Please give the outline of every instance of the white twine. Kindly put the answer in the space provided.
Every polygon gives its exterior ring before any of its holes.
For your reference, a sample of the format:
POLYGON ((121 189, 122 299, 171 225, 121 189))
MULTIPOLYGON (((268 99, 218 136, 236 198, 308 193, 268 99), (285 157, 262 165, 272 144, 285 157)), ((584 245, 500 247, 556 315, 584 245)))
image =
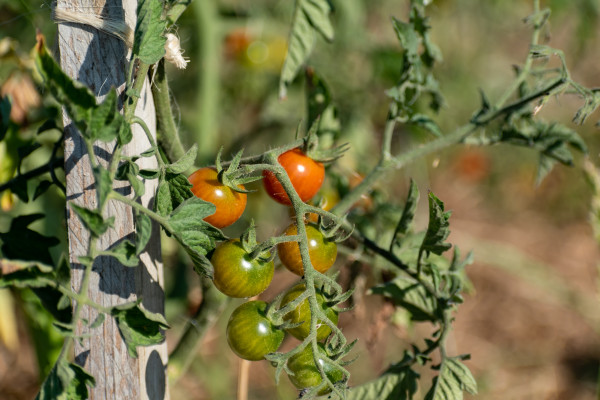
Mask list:
MULTIPOLYGON (((133 48, 134 37, 135 17, 126 12, 125 16, 125 20, 120 20, 107 18, 86 11, 63 9, 55 7, 53 11, 53 18, 56 23, 76 23, 90 26, 112 36, 122 40, 129 49, 133 48)), ((165 46, 165 59, 180 69, 185 69, 189 60, 187 57, 183 57, 183 49, 181 49, 179 37, 172 33, 167 33, 165 46)), ((129 9, 125 6, 125 10, 129 9)))

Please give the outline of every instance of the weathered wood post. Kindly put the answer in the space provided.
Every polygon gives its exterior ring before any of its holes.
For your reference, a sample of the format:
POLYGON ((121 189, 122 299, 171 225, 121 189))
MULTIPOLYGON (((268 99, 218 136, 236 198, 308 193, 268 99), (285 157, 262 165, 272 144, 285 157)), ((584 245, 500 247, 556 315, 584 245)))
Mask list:
MULTIPOLYGON (((130 357, 114 320, 108 316, 100 327, 91 329, 80 322, 76 330, 76 335, 90 335, 80 343, 75 343, 75 361, 96 378, 96 387, 90 391, 90 399, 143 399, 160 400, 169 399, 166 382, 167 349, 165 343, 155 346, 138 348, 139 357, 134 359, 130 357)), ((83 23, 61 23, 58 27, 58 47, 60 64, 67 74, 88 86, 100 103, 113 85, 121 95, 125 88, 128 48, 122 41, 83 23)), ((108 307, 142 298, 144 307, 150 311, 164 313, 164 297, 159 228, 155 225, 152 237, 136 268, 124 267, 113 258, 101 257, 94 264, 89 293, 91 300, 108 307)), ((65 114, 63 118, 65 127, 65 166, 67 189, 67 200, 92 209, 96 207, 96 193, 86 148, 80 134, 65 114)), ((78 13, 96 15, 113 20, 127 20, 133 29, 135 25, 136 0, 57 0, 56 9, 67 9, 78 13)), ((73 290, 80 290, 83 269, 76 258, 87 253, 88 233, 74 214, 67 209, 68 234, 73 290)), ((109 248, 135 231, 133 213, 129 206, 112 201, 106 207, 106 216, 115 216, 115 227, 100 238, 99 245, 101 249, 109 248)), ((146 82, 135 113, 143 119, 155 135, 155 113, 149 83, 146 82)), ((134 126, 132 142, 125 147, 123 155, 138 154, 151 146, 139 126, 134 126)), ((94 149, 101 162, 109 162, 114 144, 95 143, 94 149)), ((145 195, 139 200, 146 206, 152 203, 157 181, 146 181, 145 195)), ((156 168, 154 158, 142 158, 138 162, 142 168, 156 168)), ((93 321, 98 313, 87 306, 80 317, 93 321)), ((130 186, 124 184, 118 190, 124 194, 131 194, 130 186)))

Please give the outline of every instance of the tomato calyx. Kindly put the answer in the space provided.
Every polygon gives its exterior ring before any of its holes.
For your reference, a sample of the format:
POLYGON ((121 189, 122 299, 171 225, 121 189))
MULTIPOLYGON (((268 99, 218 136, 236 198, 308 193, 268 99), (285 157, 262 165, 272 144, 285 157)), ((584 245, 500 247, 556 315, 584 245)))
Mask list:
MULTIPOLYGON (((315 161, 322 163, 330 163, 342 157, 343 155, 350 147, 349 143, 345 143, 328 149, 319 149, 319 142, 317 132, 319 130, 320 122, 320 117, 314 121, 303 140, 302 151, 309 157, 315 161)), ((298 126, 297 133, 298 135, 299 128, 298 126)))
POLYGON ((270 250, 274 247, 268 242, 258 243, 256 238, 255 224, 253 218, 250 222, 249 226, 240 237, 241 245, 248 255, 248 257, 251 261, 257 259, 262 262, 272 262, 276 254, 270 250))
POLYGON ((319 221, 318 228, 322 235, 329 241, 333 242, 338 243, 342 242, 346 240, 352 235, 354 227, 349 231, 345 232, 342 226, 343 224, 343 219, 328 221, 320 215, 318 221, 319 221))
POLYGON ((261 179, 261 176, 249 176, 241 170, 239 168, 243 152, 243 149, 238 152, 231 161, 226 169, 223 167, 221 157, 223 149, 221 146, 216 158, 215 163, 218 179, 222 184, 239 193, 250 193, 254 190, 246 190, 242 185, 261 179))

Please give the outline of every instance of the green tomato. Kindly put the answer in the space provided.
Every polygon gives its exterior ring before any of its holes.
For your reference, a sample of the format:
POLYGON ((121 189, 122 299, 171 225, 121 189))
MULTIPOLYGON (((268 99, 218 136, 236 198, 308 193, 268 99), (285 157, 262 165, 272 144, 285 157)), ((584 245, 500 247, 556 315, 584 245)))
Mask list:
POLYGON ((239 306, 232 314, 228 322, 226 333, 227 338, 230 348, 241 358, 248 360, 255 361, 263 359, 266 354, 277 351, 285 336, 285 332, 273 325, 266 315, 267 302, 262 301, 249 301, 239 306))
POLYGON ((274 263, 264 261, 259 258, 252 260, 242 246, 239 240, 233 239, 225 242, 218 246, 212 255, 211 262, 214 268, 214 274, 213 281, 218 290, 231 297, 240 298, 245 298, 252 297, 261 293, 268 287, 273 277, 274 271, 274 263))
MULTIPOLYGON (((301 326, 289 329, 286 331, 300 340, 304 340, 310 333, 310 323, 311 313, 308 299, 305 299, 293 310, 286 314, 283 318, 287 321, 293 323, 298 323, 303 322, 301 326)), ((337 325, 338 321, 338 312, 327 305, 326 299, 323 295, 320 290, 316 289, 317 301, 322 310, 331 322, 337 325)), ((298 284, 291 289, 282 299, 281 306, 282 307, 291 302, 302 294, 305 290, 305 284, 298 284)), ((324 321, 318 320, 317 339, 319 341, 325 340, 331 333, 331 329, 324 321)))
MULTIPOLYGON (((299 389, 304 389, 319 386, 322 381, 321 375, 315 364, 313 357, 312 344, 308 344, 301 352, 291 357, 288 361, 287 366, 295 375, 288 375, 291 382, 299 389)), ((336 383, 344 378, 343 371, 327 363, 319 357, 319 362, 323 367, 325 374, 332 383, 336 383)), ((332 391, 327 385, 317 393, 323 395, 332 391)), ((318 346, 320 354, 324 354, 324 346, 319 343, 318 346)))

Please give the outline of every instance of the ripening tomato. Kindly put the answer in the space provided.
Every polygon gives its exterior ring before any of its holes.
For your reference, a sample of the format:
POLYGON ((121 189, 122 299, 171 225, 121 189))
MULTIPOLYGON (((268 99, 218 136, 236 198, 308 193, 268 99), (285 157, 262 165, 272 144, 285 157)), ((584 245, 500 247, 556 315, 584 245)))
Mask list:
MULTIPOLYGON (((318 191, 323 183, 325 172, 323 164, 313 160, 304 154, 300 148, 296 148, 283 153, 278 157, 278 161, 286 171, 290 179, 295 190, 303 202, 310 200, 318 191)), ((269 171, 263 171, 263 181, 266 191, 273 199, 282 204, 287 205, 291 205, 290 199, 275 174, 269 171)))
POLYGON ((218 290, 231 297, 240 298, 252 297, 261 293, 268 287, 272 280, 274 272, 274 263, 271 261, 267 262, 258 258, 252 260, 238 239, 233 239, 220 244, 215 250, 211 258, 211 262, 214 268, 214 276, 213 281, 218 290))
MULTIPOLYGON (((319 203, 318 201, 317 206, 321 208, 326 211, 331 210, 340 200, 339 194, 336 189, 331 188, 327 188, 321 191, 319 203)), ((314 213, 309 213, 307 217, 307 221, 316 224, 318 221, 318 214, 314 213)))
MULTIPOLYGON (((288 375, 290 380, 297 388, 302 389, 310 388, 320 385, 322 381, 321 375, 314 362, 312 346, 309 343, 301 352, 291 357, 288 361, 287 366, 295 375, 288 375)), ((329 364, 319 357, 318 361, 323 367, 325 374, 332 383, 336 383, 344 378, 343 371, 329 364)), ((332 391, 327 385, 317 393, 323 395, 332 391)), ((324 347, 320 342, 318 345, 319 353, 324 354, 324 347)))
MULTIPOLYGON (((319 272, 324 273, 334 264, 337 256, 337 245, 332 241, 326 239, 320 231, 314 225, 306 225, 306 229, 309 249, 309 255, 313 268, 319 272)), ((278 255, 283 265, 292 272, 300 276, 304 276, 304 271, 298 242, 284 242, 277 245, 278 255)), ((296 224, 292 224, 285 230, 284 234, 289 236, 298 234, 296 224)))
MULTIPOLYGON (((215 213, 205 218, 205 221, 218 228, 223 228, 232 224, 238 220, 244 211, 247 203, 247 197, 245 193, 236 192, 219 181, 216 169, 209 167, 205 167, 197 170, 187 178, 192 185, 191 191, 198 197, 215 205, 216 209, 215 213)), ((243 185, 238 185, 238 188, 245 189, 243 185)))
MULTIPOLYGON (((286 330, 299 340, 303 340, 310 334, 310 323, 311 313, 308 299, 305 299, 293 310, 284 316, 284 320, 294 323, 299 323, 304 322, 300 326, 286 330)), ((338 313, 332 307, 328 306, 326 299, 320 290, 316 289, 317 302, 322 310, 331 322, 337 325, 338 321, 338 313)), ((301 295, 305 290, 305 284, 298 284, 288 291, 281 301, 281 307, 283 307, 301 295)), ((318 342, 324 340, 331 334, 331 328, 324 322, 318 320, 317 337, 318 342)))
POLYGON ((240 357, 247 360, 255 361, 263 359, 266 354, 277 351, 285 336, 285 332, 273 325, 266 315, 267 302, 262 301, 249 301, 239 306, 232 314, 228 322, 226 333, 227 338, 230 348, 240 357))

